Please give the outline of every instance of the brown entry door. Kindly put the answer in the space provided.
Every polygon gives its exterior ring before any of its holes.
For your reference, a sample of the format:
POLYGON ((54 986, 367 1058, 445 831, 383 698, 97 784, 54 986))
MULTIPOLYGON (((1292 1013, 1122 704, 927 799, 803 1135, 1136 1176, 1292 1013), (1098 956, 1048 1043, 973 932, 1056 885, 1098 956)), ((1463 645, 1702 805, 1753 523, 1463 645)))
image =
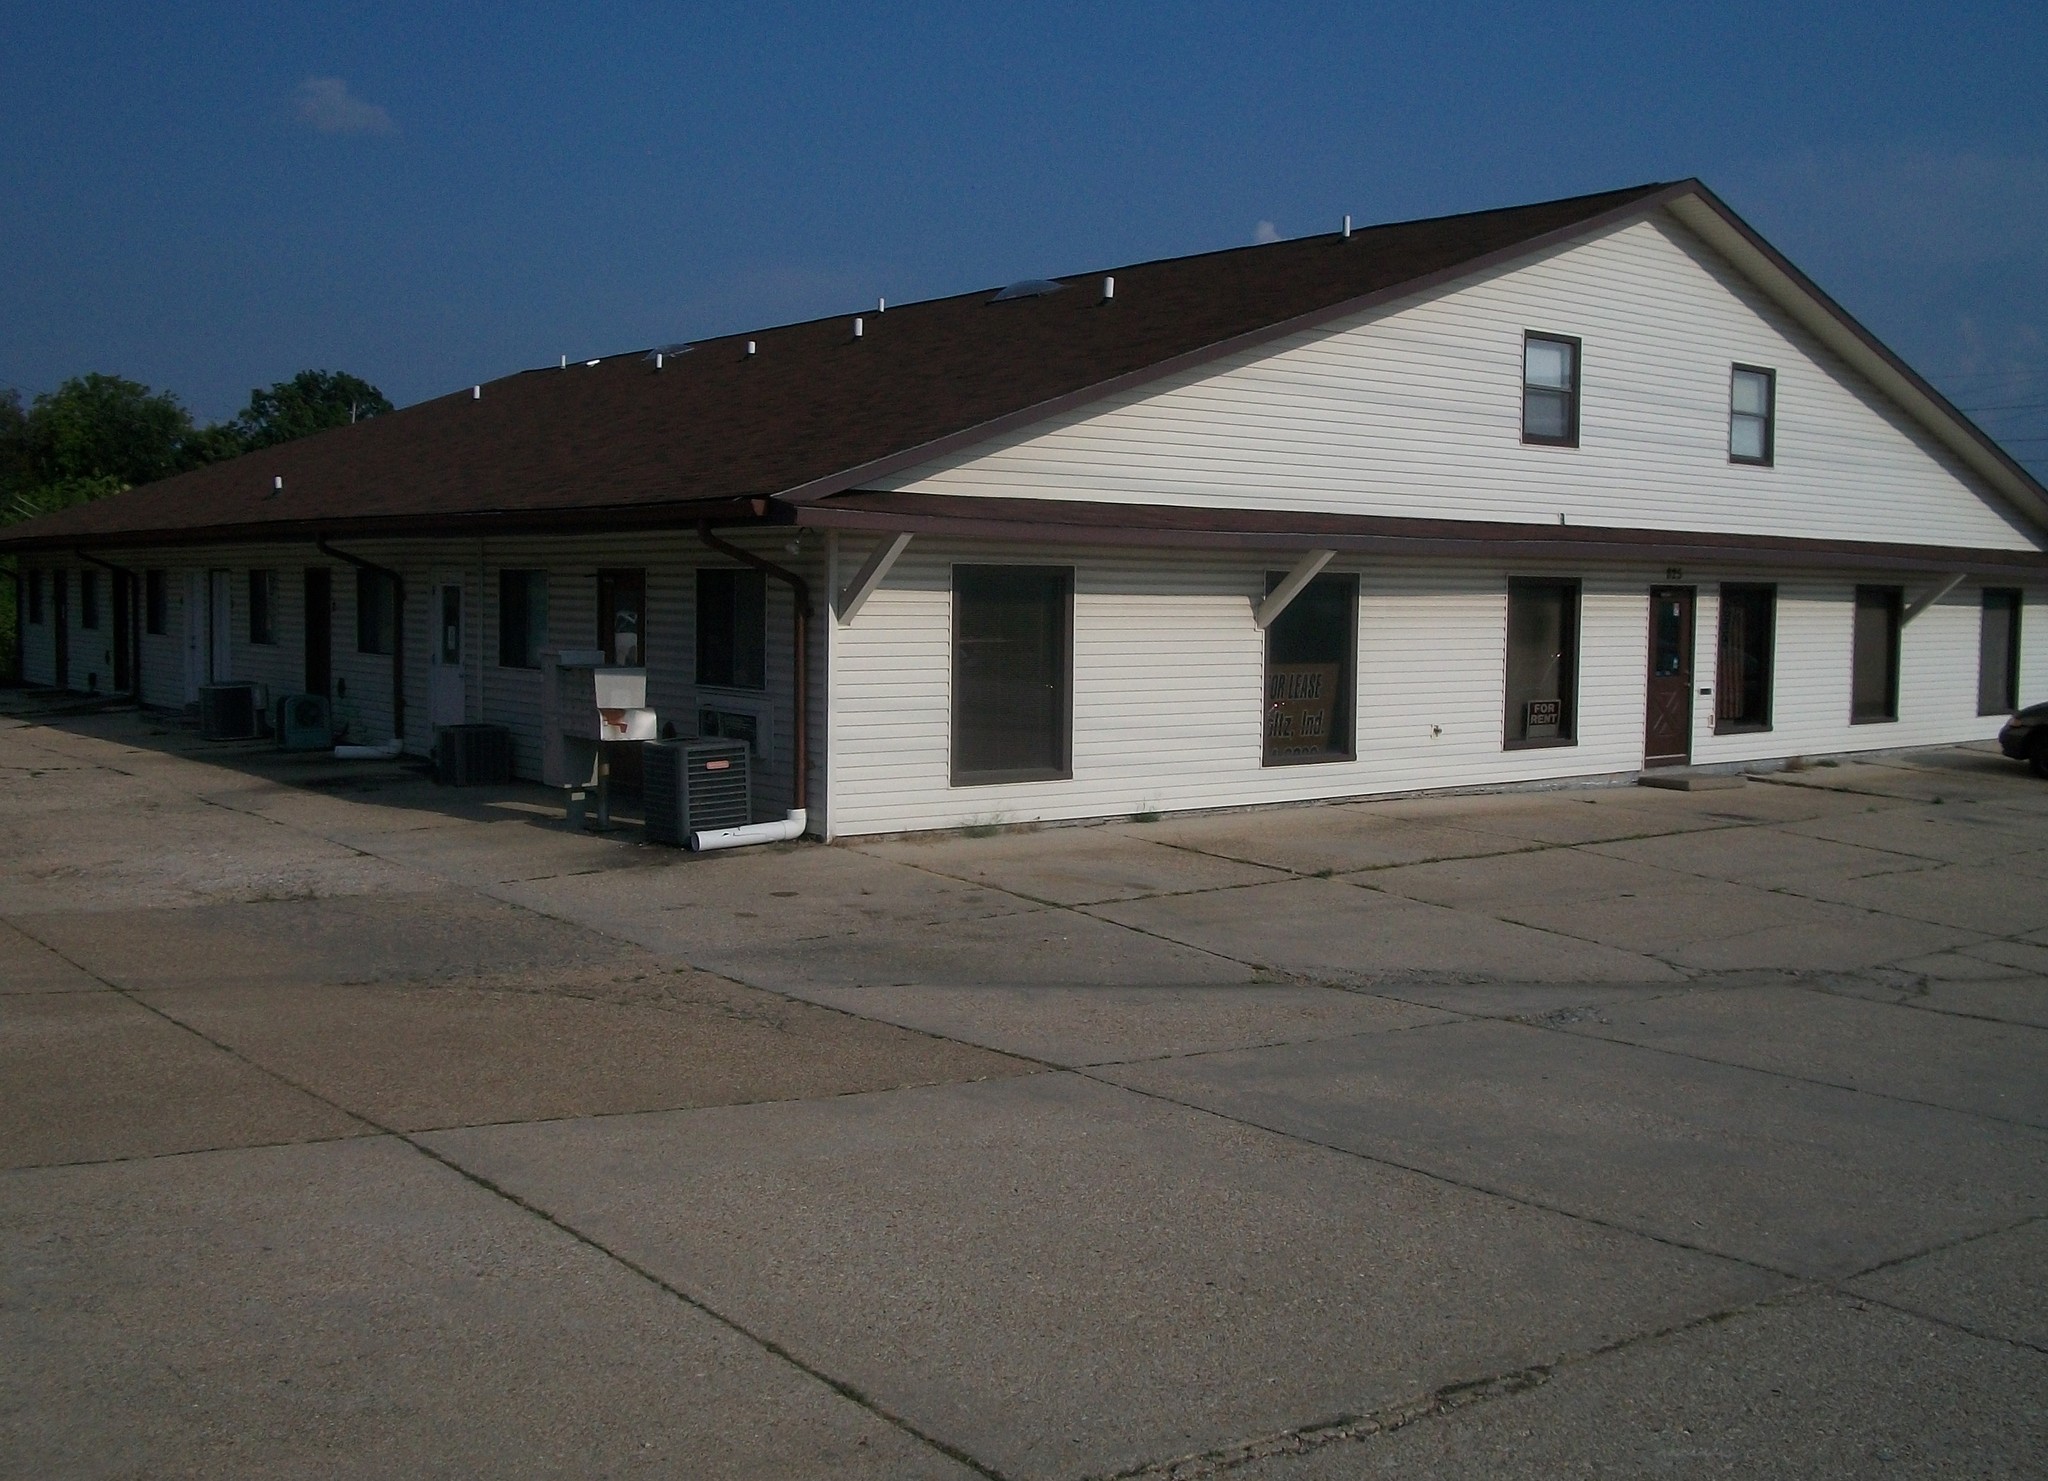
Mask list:
POLYGON ((1690 759, 1693 667, 1695 588, 1659 585, 1650 591, 1649 650, 1646 708, 1645 766, 1685 765, 1690 759))

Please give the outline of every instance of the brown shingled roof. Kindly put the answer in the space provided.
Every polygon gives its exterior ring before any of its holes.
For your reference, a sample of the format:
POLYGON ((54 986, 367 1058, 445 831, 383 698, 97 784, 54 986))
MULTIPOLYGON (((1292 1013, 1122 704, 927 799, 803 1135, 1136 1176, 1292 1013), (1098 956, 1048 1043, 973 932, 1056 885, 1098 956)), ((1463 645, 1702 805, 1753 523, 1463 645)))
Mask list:
POLYGON ((865 315, 865 336, 853 339, 852 314, 702 342, 656 366, 641 353, 517 374, 361 423, 224 462, 0 531, 0 547, 32 548, 148 537, 163 540, 558 526, 605 527, 694 519, 714 507, 737 513, 768 497, 797 502, 835 492, 999 427, 1383 298, 1648 209, 1684 186, 1646 185, 1621 191, 1125 266, 1064 278, 1064 291, 993 304, 990 289, 865 315), (1117 277, 1114 302, 1100 301, 1103 273, 1117 277))

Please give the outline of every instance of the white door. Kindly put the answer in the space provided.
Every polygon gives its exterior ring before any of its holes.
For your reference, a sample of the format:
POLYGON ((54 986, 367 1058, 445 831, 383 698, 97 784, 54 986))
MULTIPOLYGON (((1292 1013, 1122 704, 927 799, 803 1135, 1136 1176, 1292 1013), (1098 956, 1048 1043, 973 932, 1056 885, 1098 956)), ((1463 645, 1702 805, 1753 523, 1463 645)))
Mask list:
POLYGON ((208 573, 209 586, 208 617, 208 683, 226 683, 232 676, 230 573, 224 570, 214 570, 208 573))
POLYGON ((460 724, 467 720, 466 688, 464 672, 463 587, 458 581, 437 582, 432 589, 433 636, 430 651, 429 694, 430 723, 436 726, 460 724))

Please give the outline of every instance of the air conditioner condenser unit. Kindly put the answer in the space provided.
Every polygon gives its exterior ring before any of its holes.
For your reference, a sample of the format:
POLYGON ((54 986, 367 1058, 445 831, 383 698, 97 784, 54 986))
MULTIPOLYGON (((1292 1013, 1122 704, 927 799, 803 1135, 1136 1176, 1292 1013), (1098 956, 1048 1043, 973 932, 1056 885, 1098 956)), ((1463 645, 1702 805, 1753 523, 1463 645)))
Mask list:
POLYGON ((648 840, 677 847, 687 847, 693 832, 744 826, 751 821, 750 751, 745 743, 725 740, 678 739, 649 741, 643 745, 643 800, 648 840))
POLYGON ((285 751, 310 751, 327 750, 334 745, 331 706, 327 696, 311 693, 281 695, 276 704, 275 729, 278 748, 285 751))
POLYGON ((258 733, 256 687, 248 682, 201 686, 199 693, 200 736, 207 740, 246 740, 255 738, 258 733))

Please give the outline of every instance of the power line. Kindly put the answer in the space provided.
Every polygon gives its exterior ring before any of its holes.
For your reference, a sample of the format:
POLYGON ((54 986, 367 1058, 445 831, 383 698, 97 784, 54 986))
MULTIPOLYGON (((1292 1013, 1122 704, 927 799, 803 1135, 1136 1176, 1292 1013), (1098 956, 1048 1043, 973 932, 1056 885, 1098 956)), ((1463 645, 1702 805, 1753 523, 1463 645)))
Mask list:
POLYGON ((1995 412, 2021 410, 2019 411, 2048 409, 2048 402, 2032 402, 2028 403, 2009 403, 1989 406, 1960 408, 1974 415, 1995 412))

